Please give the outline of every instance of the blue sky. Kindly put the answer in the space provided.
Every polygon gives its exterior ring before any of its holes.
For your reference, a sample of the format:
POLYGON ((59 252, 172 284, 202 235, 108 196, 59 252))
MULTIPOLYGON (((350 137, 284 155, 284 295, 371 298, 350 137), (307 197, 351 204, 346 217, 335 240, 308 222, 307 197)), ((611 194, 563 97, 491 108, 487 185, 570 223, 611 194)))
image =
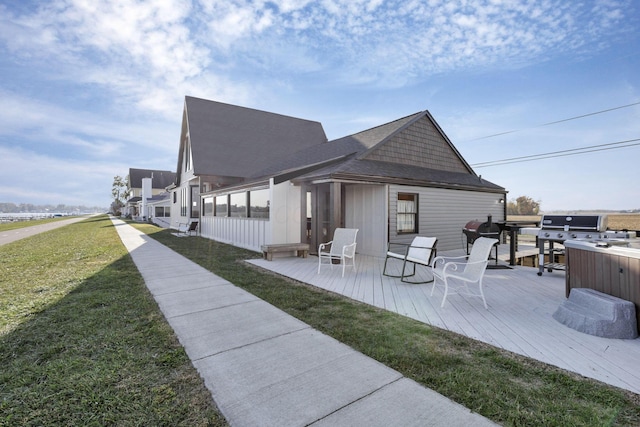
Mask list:
POLYGON ((0 0, 0 202, 109 206, 114 175, 126 176, 129 168, 175 170, 184 96, 189 95, 319 121, 330 140, 428 109, 470 165, 500 160, 563 151, 568 156, 474 168, 482 177, 507 188, 510 200, 524 195, 540 202, 542 210, 615 209, 640 209, 640 144, 640 88, 640 6, 636 0, 460 0, 384 1, 380 0, 262 1, 226 0, 56 0, 50 1, 0 0), (578 149, 628 141, 607 147, 612 149, 575 155, 578 149))

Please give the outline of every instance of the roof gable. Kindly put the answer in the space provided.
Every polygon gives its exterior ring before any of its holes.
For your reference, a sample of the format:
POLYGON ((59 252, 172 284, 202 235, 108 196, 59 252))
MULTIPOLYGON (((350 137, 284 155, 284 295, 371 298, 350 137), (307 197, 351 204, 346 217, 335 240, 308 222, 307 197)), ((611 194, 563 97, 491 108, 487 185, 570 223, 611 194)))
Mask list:
POLYGON ((368 129, 336 140, 336 142, 344 140, 349 140, 356 141, 368 150, 374 149, 380 144, 415 120, 424 113, 415 113, 415 114, 398 119, 391 122, 368 129))
POLYGON ((361 159, 396 163, 409 166, 415 166, 444 171, 475 174, 428 112, 426 111, 418 115, 415 115, 400 128, 390 134, 378 144, 367 152, 358 157, 361 159))
POLYGON ((247 177, 295 151, 328 141, 320 122, 301 119, 187 96, 185 100, 182 131, 178 163, 178 172, 182 171, 185 144, 190 143, 193 165, 193 174, 198 175, 237 177, 247 177))

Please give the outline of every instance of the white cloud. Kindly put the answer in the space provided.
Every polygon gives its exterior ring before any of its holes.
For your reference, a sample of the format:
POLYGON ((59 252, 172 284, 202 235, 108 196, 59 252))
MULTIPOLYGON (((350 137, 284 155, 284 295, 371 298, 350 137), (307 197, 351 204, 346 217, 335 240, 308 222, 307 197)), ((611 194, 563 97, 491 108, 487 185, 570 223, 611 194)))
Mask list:
POLYGON ((0 200, 18 203, 33 203, 36 199, 38 204, 44 204, 91 205, 108 207, 110 200, 110 192, 113 178, 118 172, 110 163, 95 161, 88 161, 78 162, 39 154, 16 147, 0 147, 0 156, 3 160, 3 167, 0 171, 0 200))
POLYGON ((261 73, 266 86, 300 73, 317 72, 334 75, 337 81, 388 87, 396 87, 425 79, 431 75, 452 70, 493 67, 515 67, 540 59, 565 54, 571 49, 593 49, 592 44, 602 32, 624 31, 616 28, 624 17, 624 10, 630 6, 630 0, 613 0, 579 3, 551 0, 528 2, 469 0, 464 2, 383 0, 323 0, 318 2, 286 0, 145 0, 116 0, 105 2, 86 0, 56 0, 42 5, 34 14, 15 15, 5 8, 0 26, 0 36, 9 49, 25 58, 56 63, 57 79, 102 86, 111 90, 118 105, 125 107, 129 104, 172 117, 184 94, 204 78, 218 85, 208 90, 228 100, 241 100, 257 86, 248 79, 239 80, 233 76, 261 73))
MULTIPOLYGON (((111 156, 124 156, 136 150, 152 150, 168 153, 175 149, 175 141, 178 137, 177 130, 170 135, 166 134, 169 124, 162 122, 133 121, 128 123, 120 118, 107 118, 97 113, 72 109, 63 106, 30 99, 20 95, 0 90, 0 96, 11 108, 0 109, 0 141, 10 141, 17 137, 35 144, 50 146, 50 151, 59 153, 58 157, 69 156, 70 151, 77 157, 101 159, 111 156)), ((175 121, 179 123, 181 108, 176 113, 175 121)))

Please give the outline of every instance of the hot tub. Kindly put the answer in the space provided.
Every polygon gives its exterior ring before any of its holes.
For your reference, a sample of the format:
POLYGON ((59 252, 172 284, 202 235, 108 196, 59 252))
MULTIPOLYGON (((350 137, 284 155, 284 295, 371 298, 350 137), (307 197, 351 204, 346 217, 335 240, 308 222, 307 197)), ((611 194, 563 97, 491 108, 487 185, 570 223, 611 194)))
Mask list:
POLYGON ((564 242, 566 259, 566 295, 568 298, 571 288, 588 288, 597 290, 603 293, 621 298, 635 303, 637 321, 640 329, 640 242, 634 239, 625 246, 611 245, 601 241, 575 241, 569 240, 564 242))

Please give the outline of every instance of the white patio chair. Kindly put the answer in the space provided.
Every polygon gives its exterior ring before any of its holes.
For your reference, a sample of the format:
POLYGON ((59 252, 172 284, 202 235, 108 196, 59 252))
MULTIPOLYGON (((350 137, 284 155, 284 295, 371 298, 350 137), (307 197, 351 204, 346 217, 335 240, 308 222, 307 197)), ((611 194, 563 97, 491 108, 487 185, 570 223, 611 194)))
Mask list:
POLYGON ((340 260, 342 267, 342 276, 343 278, 348 259, 351 259, 351 265, 355 272, 356 268, 355 263, 356 237, 358 229, 335 228, 333 240, 329 242, 320 244, 318 251, 319 264, 318 267, 318 274, 320 273, 320 269, 323 264, 323 260, 327 260, 329 265, 333 268, 333 260, 340 260), (330 246, 329 252, 323 250, 330 246))
POLYGON ((481 297, 485 308, 488 309, 482 286, 482 280, 488 263, 491 250, 494 245, 498 243, 498 239, 492 239, 484 237, 479 237, 473 244, 470 254, 466 256, 456 257, 448 257, 438 256, 433 260, 432 267, 432 272, 435 278, 432 288, 431 295, 433 295, 435 288, 439 280, 444 286, 444 295, 442 300, 441 307, 444 307, 447 296, 455 293, 481 297), (473 283, 478 283, 479 293, 472 292, 468 286, 473 283), (452 290, 450 281, 461 281, 454 290, 452 290))
POLYGON ((396 243, 389 242, 383 270, 383 275, 390 277, 401 278, 401 282, 417 284, 429 283, 434 280, 433 275, 430 280, 424 281, 412 281, 406 280, 406 278, 415 276, 417 266, 430 267, 432 260, 436 253, 437 238, 433 237, 416 236, 410 244, 396 243), (400 275, 387 274, 387 266, 390 258, 403 261, 402 271, 400 275), (406 268, 408 263, 413 265, 413 270, 410 275, 406 268), (391 250, 396 248, 396 252, 391 250))
POLYGON ((195 232, 198 236, 198 229, 199 221, 193 221, 190 223, 179 223, 176 232, 171 234, 175 235, 173 236, 182 237, 191 236, 195 232))

